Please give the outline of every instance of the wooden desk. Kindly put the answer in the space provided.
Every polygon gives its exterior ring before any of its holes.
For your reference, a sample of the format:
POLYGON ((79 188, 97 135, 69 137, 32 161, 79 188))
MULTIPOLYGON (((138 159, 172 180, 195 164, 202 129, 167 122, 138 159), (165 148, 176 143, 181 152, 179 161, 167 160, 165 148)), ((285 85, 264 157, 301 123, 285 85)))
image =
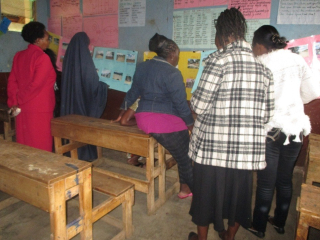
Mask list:
MULTIPOLYGON (((164 148, 158 143, 158 153, 159 157, 157 166, 154 162, 154 148, 156 140, 138 129, 137 126, 121 126, 117 123, 112 123, 106 120, 76 115, 70 115, 52 119, 51 124, 52 135, 54 136, 54 140, 56 153, 61 154, 70 151, 73 158, 77 158, 77 148, 85 144, 89 144, 119 151, 126 152, 146 157, 146 170, 124 164, 123 168, 130 169, 137 173, 142 171, 145 176, 145 180, 111 171, 105 170, 106 174, 135 184, 135 190, 143 192, 147 194, 147 200, 148 214, 155 212, 159 207, 163 205, 168 198, 179 189, 179 182, 176 178, 174 184, 166 190, 165 188, 166 172, 166 168, 164 160, 164 148), (155 198, 155 179, 158 178, 158 188, 159 192, 157 201, 155 198), (62 145, 62 139, 66 139, 70 140, 70 144, 62 145)), ((113 166, 120 165, 117 161, 113 166)))
POLYGON ((0 139, 0 190, 19 199, 50 213, 51 229, 51 235, 50 239, 55 239, 64 240, 69 239, 81 232, 81 239, 86 240, 92 239, 92 193, 91 170, 91 163, 90 163, 69 158, 9 141, 0 139), (79 194, 79 203, 80 215, 78 219, 67 225, 66 222, 66 201, 79 194))
POLYGON ((12 141, 12 136, 16 135, 15 134, 15 131, 13 127, 12 126, 12 119, 13 121, 16 119, 9 114, 8 115, 9 106, 8 108, 6 104, 1 104, 0 102, 0 121, 3 122, 4 126, 4 139, 12 141))

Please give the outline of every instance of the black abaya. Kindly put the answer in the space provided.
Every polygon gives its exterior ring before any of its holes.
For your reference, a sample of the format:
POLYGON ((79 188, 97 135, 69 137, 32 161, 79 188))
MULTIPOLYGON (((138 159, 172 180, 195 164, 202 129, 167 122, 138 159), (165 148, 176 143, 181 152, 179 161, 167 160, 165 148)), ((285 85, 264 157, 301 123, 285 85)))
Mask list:
MULTIPOLYGON (((89 38, 85 32, 78 32, 73 37, 70 42, 63 60, 63 64, 61 86, 61 110, 60 112, 61 116, 72 114, 76 114, 81 115, 99 118, 102 114, 105 108, 107 99, 107 85, 100 81, 88 47, 90 42, 89 38)), ((78 149, 78 157, 82 160, 91 161, 97 158, 97 151, 95 146, 86 146, 78 149)))

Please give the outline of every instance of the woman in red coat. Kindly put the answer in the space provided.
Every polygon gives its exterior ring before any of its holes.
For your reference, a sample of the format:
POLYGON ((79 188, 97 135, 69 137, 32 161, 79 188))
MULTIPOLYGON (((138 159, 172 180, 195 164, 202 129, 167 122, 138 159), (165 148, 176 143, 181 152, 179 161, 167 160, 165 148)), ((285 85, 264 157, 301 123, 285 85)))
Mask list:
POLYGON ((18 114, 16 118, 16 139, 18 143, 45 150, 52 151, 52 140, 50 122, 53 117, 53 112, 55 104, 54 85, 56 78, 56 74, 49 57, 44 51, 49 45, 48 35, 43 24, 38 22, 30 22, 24 26, 21 34, 24 40, 30 43, 27 49, 19 52, 14 56, 13 65, 8 81, 7 91, 8 97, 7 105, 11 108, 13 114, 18 114), (21 113, 18 112, 20 108, 21 113))

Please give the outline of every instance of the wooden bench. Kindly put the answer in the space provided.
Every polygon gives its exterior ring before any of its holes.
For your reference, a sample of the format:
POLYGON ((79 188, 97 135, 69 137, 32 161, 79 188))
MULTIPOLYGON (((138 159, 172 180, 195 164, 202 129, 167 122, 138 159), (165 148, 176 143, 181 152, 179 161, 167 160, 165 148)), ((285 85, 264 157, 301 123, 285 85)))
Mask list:
POLYGON ((81 239, 92 240, 92 224, 102 218, 108 223, 121 229, 119 233, 111 239, 118 240, 131 237, 133 233, 132 218, 132 207, 134 200, 134 185, 130 183, 106 175, 94 167, 91 173, 91 163, 72 159, 48 152, 4 140, 0 140, 0 190, 14 197, 3 201, 0 205, 3 208, 18 201, 14 198, 17 198, 50 213, 51 227, 51 239, 70 239, 81 232, 81 239), (69 224, 66 224, 66 201, 78 195, 79 195, 79 208, 80 216, 69 224), (97 191, 108 195, 108 199, 104 201, 92 209, 92 188, 97 191), (105 215, 122 204, 122 222, 116 219, 105 215))
POLYGON ((123 229, 117 235, 112 238, 112 240, 118 240, 127 238, 131 237, 133 233, 132 216, 132 206, 134 202, 134 184, 114 178, 105 174, 98 168, 93 168, 92 175, 92 179, 93 189, 97 191, 105 194, 109 196, 107 200, 101 203, 97 206, 93 208, 92 213, 92 221, 93 223, 97 221, 104 216, 104 221, 118 228, 123 229), (119 221, 118 219, 105 215, 122 204, 122 221, 119 221))
POLYGON ((105 160, 101 159, 95 162, 95 166, 100 166, 99 163, 104 162, 109 169, 104 169, 104 173, 110 176, 127 181, 132 182, 135 186, 135 190, 142 192, 147 194, 147 202, 148 214, 152 214, 165 203, 168 198, 178 191, 179 187, 178 177, 167 174, 167 179, 172 180, 172 185, 166 191, 166 167, 164 159, 164 148, 158 143, 158 160, 156 164, 154 162, 154 148, 156 140, 138 129, 137 126, 121 126, 117 123, 112 123, 106 120, 76 115, 70 115, 52 119, 51 124, 52 135, 54 136, 55 152, 61 154, 70 151, 73 158, 77 158, 77 149, 85 144, 89 144, 119 151, 126 152, 146 157, 146 169, 141 169, 129 165, 125 163, 121 163, 109 159, 105 160), (155 179, 158 178, 158 200, 155 199, 155 179), (62 139, 68 139, 70 143, 63 145, 62 139))
POLYGON ((50 213, 51 231, 50 239, 70 239, 81 232, 81 239, 92 239, 92 200, 91 163, 72 159, 48 152, 5 140, 0 140, 0 190, 12 196, 50 213), (80 215, 75 222, 66 225, 66 201, 79 194, 79 209, 80 215))
POLYGON ((309 142, 307 151, 307 155, 305 163, 304 180, 305 183, 309 184, 320 183, 320 135, 314 134, 310 134, 309 138, 309 142))
POLYGON ((15 134, 15 131, 13 127, 15 125, 11 123, 14 123, 15 118, 13 117, 9 114, 8 113, 9 107, 8 109, 7 105, 3 104, 0 103, 0 122, 3 122, 4 128, 4 134, 3 138, 6 140, 11 140, 12 142, 12 138, 15 134))
POLYGON ((307 240, 308 236, 309 227, 313 227, 320 230, 320 188, 318 187, 307 184, 302 184, 301 189, 301 195, 299 200, 299 197, 297 203, 298 219, 296 236, 295 240, 307 240))

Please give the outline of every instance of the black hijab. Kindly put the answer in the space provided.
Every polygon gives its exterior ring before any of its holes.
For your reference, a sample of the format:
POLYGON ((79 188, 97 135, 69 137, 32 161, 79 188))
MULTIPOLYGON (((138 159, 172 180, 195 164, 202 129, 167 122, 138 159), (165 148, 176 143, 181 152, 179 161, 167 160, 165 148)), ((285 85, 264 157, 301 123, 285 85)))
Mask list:
MULTIPOLYGON (((105 108, 107 99, 107 85, 100 81, 88 47, 90 42, 89 38, 85 32, 77 32, 72 38, 69 44, 63 60, 61 87, 61 110, 60 112, 61 116, 71 114, 75 114, 99 118, 102 114, 105 108)), ((97 158, 96 147, 93 153, 85 147, 78 149, 79 160, 92 160, 97 158)))

